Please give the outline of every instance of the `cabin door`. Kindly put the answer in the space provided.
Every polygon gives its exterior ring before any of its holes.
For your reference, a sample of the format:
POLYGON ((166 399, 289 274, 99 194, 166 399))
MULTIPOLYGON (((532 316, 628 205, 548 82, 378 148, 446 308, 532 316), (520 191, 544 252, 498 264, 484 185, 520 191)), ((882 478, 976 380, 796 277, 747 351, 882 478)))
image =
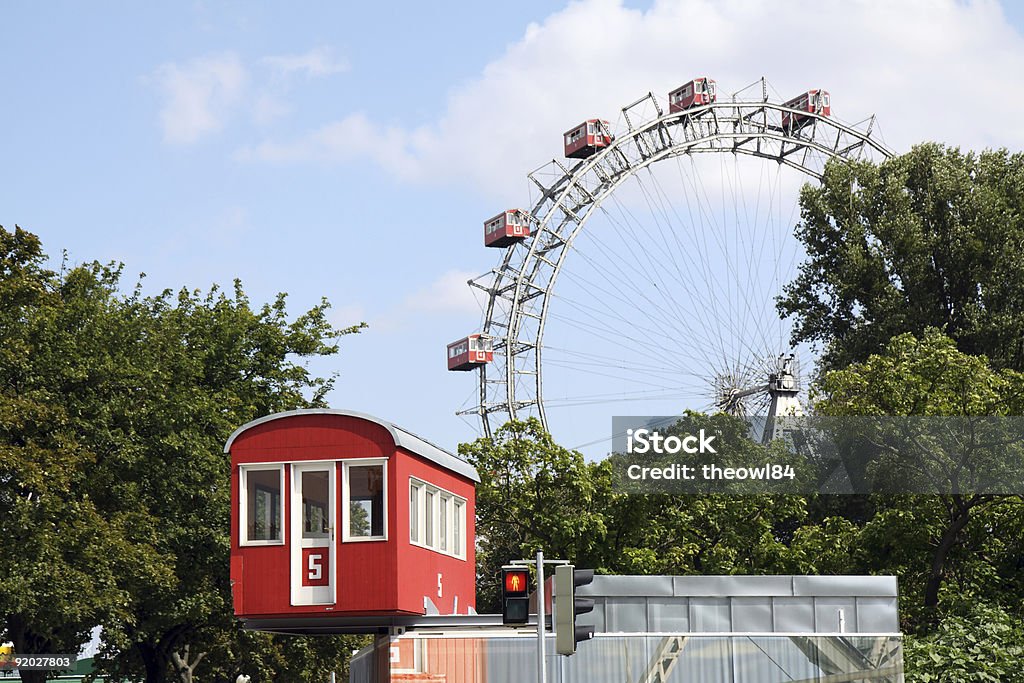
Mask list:
POLYGON ((336 524, 337 514, 336 467, 333 463, 292 464, 291 516, 291 604, 297 606, 305 605, 334 604, 336 600, 336 524))

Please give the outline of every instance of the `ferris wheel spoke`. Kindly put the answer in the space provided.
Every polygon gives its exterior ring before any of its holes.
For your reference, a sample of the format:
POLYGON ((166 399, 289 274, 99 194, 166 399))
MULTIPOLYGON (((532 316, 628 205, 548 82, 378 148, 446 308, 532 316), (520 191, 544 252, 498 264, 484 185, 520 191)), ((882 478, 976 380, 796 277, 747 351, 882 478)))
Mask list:
MULTIPOLYGON (((748 286, 748 293, 742 297, 746 311, 736 311, 728 306, 724 325, 719 325, 718 338, 722 340, 729 338, 740 341, 746 345, 744 352, 748 353, 752 352, 750 345, 746 343, 751 334, 746 327, 736 329, 731 322, 735 319, 745 321, 753 315, 748 302, 756 298, 749 293, 755 285, 751 282, 748 286)), ((735 356, 735 351, 730 352, 723 344, 719 348, 723 364, 728 364, 729 356, 735 356)), ((655 183, 656 188, 663 204, 667 194, 660 183, 655 183)), ((761 346, 768 346, 762 329, 763 325, 757 325, 756 327, 761 337, 761 346)), ((741 245, 738 250, 747 251, 752 251, 749 245, 741 245)), ((710 256, 702 259, 706 262, 711 262, 710 256)), ((707 329, 713 329, 713 324, 707 323, 707 329)), ((686 224, 681 220, 677 220, 680 225, 686 224)), ((719 244, 726 245, 720 239, 719 244)), ((709 290, 714 296, 714 289, 709 290)), ((711 250, 705 249, 705 253, 711 250)), ((710 279, 710 275, 706 276, 710 279)))
MULTIPOLYGON (((728 243, 728 232, 717 218, 711 217, 709 221, 715 223, 711 231, 716 249, 712 249, 705 239, 704 244, 705 253, 721 254, 726 271, 722 276, 734 285, 724 289, 731 294, 727 310, 732 313, 728 319, 738 318, 745 321, 753 314, 749 306, 750 295, 742 290, 742 284, 745 280, 730 258, 739 250, 728 243), (745 302, 743 307, 737 305, 736 300, 745 302)), ((703 184, 698 184, 696 180, 698 174, 694 167, 690 179, 695 194, 703 197, 703 201, 697 204, 699 211, 703 214, 707 214, 707 206, 713 205, 712 200, 703 184)), ((731 327, 726 331, 730 336, 730 340, 743 346, 742 351, 746 353, 752 352, 745 329, 735 329, 731 327)), ((728 365, 730 358, 724 357, 723 364, 728 365)), ((692 168, 694 160, 690 158, 692 168)))
MULTIPOLYGON (((738 330, 732 327, 733 320, 739 319, 741 322, 744 320, 743 316, 736 315, 733 306, 731 304, 724 309, 728 312, 724 319, 727 323, 725 327, 719 324, 719 339, 723 339, 730 338, 744 340, 747 338, 747 332, 743 327, 738 330)), ((666 197, 667 193, 655 179, 655 188, 657 189, 662 205, 666 197)), ((712 260, 708 254, 702 254, 702 259, 706 264, 712 260)), ((743 301, 749 301, 752 297, 746 296, 743 301)), ((714 288, 709 289, 714 297, 714 288)), ((707 328, 711 329, 712 325, 708 323, 707 328)), ((723 346, 723 355, 727 355, 723 346)), ((682 221, 679 221, 680 225, 684 225, 682 221)), ((708 276, 710 282, 710 273, 708 276)), ((665 211, 666 216, 669 214, 665 211)))
MULTIPOLYGON (((643 321, 633 320, 628 319, 619 312, 597 309, 577 299, 570 299, 561 295, 555 296, 561 304, 559 310, 569 307, 578 312, 591 312, 602 318, 600 322, 607 333, 611 335, 625 334, 623 330, 642 333, 648 337, 676 340, 677 344, 670 352, 675 356, 688 356, 687 350, 697 350, 706 362, 707 356, 700 344, 690 343, 686 341, 694 342, 697 333, 686 328, 678 330, 653 329, 645 326, 643 321), (607 326, 608 322, 619 323, 619 327, 607 326)), ((642 344, 642 340, 634 336, 630 339, 642 344)), ((616 299, 614 293, 608 292, 610 299, 616 299)), ((664 351, 664 346, 658 349, 664 351)))
MULTIPOLYGON (((620 340, 631 344, 631 348, 635 350, 642 348, 642 355, 652 360, 661 360, 678 358, 676 351, 672 349, 643 338, 626 335, 621 335, 620 340)), ((552 318, 583 332, 593 332, 599 334, 606 334, 613 331, 582 321, 558 314, 548 314, 552 318)))
MULTIPOLYGON (((711 292, 710 308, 693 285, 692 279, 684 275, 684 271, 680 270, 676 280, 672 285, 664 284, 659 291, 663 296, 672 289, 681 289, 686 298, 678 296, 672 297, 672 302, 678 309, 683 306, 681 300, 688 300, 693 302, 694 307, 690 309, 684 309, 680 316, 695 319, 704 329, 711 329, 707 309, 717 307, 717 293, 711 292)), ((618 228, 632 236, 634 241, 642 243, 653 243, 655 240, 649 231, 637 217, 625 206, 613 198, 613 202, 621 220, 615 222, 618 228), (638 230, 644 232, 646 240, 638 235, 638 230)), ((664 251, 671 254, 676 252, 668 246, 664 251)), ((685 249, 680 242, 678 251, 685 253, 685 249)), ((650 264, 640 264, 640 267, 649 267, 650 264)))
MULTIPOLYGON (((684 387, 692 387, 699 385, 695 383, 686 385, 676 382, 668 383, 669 375, 663 375, 657 378, 658 381, 631 373, 625 374, 613 372, 614 368, 595 369, 594 367, 590 367, 585 370, 590 377, 601 377, 629 382, 633 386, 644 386, 669 391, 681 392, 684 387)), ((563 367, 569 369, 577 369, 580 365, 573 363, 561 363, 556 360, 547 360, 554 367, 563 367)), ((620 391, 608 395, 615 395, 629 392, 620 391)))
POLYGON ((652 268, 650 261, 646 262, 637 251, 636 244, 643 243, 628 226, 620 225, 620 229, 630 232, 634 237, 633 241, 623 240, 623 250, 612 250, 607 245, 596 239, 592 244, 593 249, 599 256, 593 256, 574 244, 574 252, 594 265, 600 260, 602 266, 598 272, 617 275, 610 282, 624 286, 638 298, 633 304, 642 303, 650 307, 664 323, 670 325, 677 334, 683 333, 685 328, 685 317, 679 309, 678 305, 669 294, 667 283, 660 277, 656 279, 653 275, 659 272, 661 268, 652 268), (623 251, 628 255, 633 268, 626 272, 624 264, 626 260, 621 257, 623 251), (645 290, 640 283, 645 283, 649 286, 645 290))
MULTIPOLYGON (((583 309, 617 320, 633 329, 641 329, 653 334, 655 330, 642 324, 638 324, 636 320, 627 318, 620 309, 613 308, 611 304, 616 302, 627 308, 636 306, 636 300, 627 299, 618 291, 611 287, 596 283, 580 275, 566 272, 566 277, 583 286, 592 299, 596 299, 602 305, 601 309, 583 303, 580 298, 573 298, 560 294, 553 294, 552 299, 575 305, 583 309), (598 293, 601 297, 593 297, 598 293)), ((672 316, 659 314, 663 311, 651 300, 650 307, 660 315, 652 315, 647 319, 658 328, 656 333, 672 338, 686 335, 686 328, 672 324, 672 316)), ((585 254, 581 254, 581 258, 593 266, 597 265, 595 261, 585 254)), ((638 297, 644 297, 643 293, 636 289, 633 283, 626 288, 637 291, 638 297)))
MULTIPOLYGON (((583 363, 621 364, 624 358, 620 356, 611 356, 580 351, 559 347, 545 346, 545 354, 552 352, 578 359, 583 363)), ((647 365, 636 363, 635 358, 629 366, 642 370, 648 370, 669 371, 676 372, 697 378, 701 378, 705 375, 694 370, 674 369, 658 365, 647 365)))

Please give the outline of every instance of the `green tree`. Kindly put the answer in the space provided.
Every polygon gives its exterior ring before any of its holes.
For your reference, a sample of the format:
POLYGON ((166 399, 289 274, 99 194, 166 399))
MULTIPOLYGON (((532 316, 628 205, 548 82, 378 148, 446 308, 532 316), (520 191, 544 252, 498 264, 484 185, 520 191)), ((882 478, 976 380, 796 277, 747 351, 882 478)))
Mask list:
MULTIPOLYGON (((103 343, 97 312, 109 311, 118 271, 96 265, 75 269, 60 276, 44 267, 46 259, 37 237, 17 227, 13 233, 0 228, 0 577, 0 639, 10 639, 19 653, 77 652, 96 623, 130 618, 129 594, 122 581, 125 576, 143 577, 154 585, 168 584, 173 578, 144 532, 154 529, 144 512, 105 508, 90 483, 90 473, 103 455, 78 428, 80 415, 69 401, 81 379, 117 370, 106 355, 86 352, 85 346, 103 343)), ((36 683, 45 679, 46 672, 24 672, 24 680, 36 683)), ((107 322, 115 326, 124 320, 112 319, 107 322)))
MULTIPOLYGON (((984 357, 971 356, 958 350, 954 341, 931 328, 919 340, 909 333, 894 338, 881 354, 871 355, 865 362, 825 374, 814 409, 821 414, 835 416, 996 416, 1019 415, 1024 407, 1024 375, 1009 369, 993 370, 984 357)), ((883 502, 883 509, 864 528, 865 537, 884 528, 879 538, 892 538, 893 524, 918 539, 927 538, 927 561, 920 564, 908 563, 901 575, 908 579, 916 574, 923 577, 922 604, 929 611, 939 605, 941 589, 951 570, 949 560, 963 555, 965 541, 984 534, 981 529, 971 529, 972 524, 991 525, 991 513, 1001 507, 1020 508, 1020 496, 998 496, 965 488, 963 492, 921 497, 899 497, 883 502)), ((920 460, 901 451, 876 474, 891 478, 920 476, 920 460)), ((949 477, 958 471, 968 471, 973 463, 950 460, 951 453, 934 451, 925 465, 937 476, 949 477)), ((892 547, 883 556, 891 563, 892 547)))
MULTIPOLYGON (((567 559, 581 566, 612 574, 770 573, 786 567, 786 542, 804 516, 804 499, 799 496, 757 496, 629 494, 614 490, 611 460, 587 463, 581 454, 558 446, 536 420, 507 423, 491 437, 460 446, 460 453, 476 467, 482 479, 477 487, 478 603, 481 610, 498 610, 498 568, 509 560, 531 556, 541 547, 547 556, 567 559)), ((684 422, 672 429, 697 430, 702 427, 721 433, 747 434, 742 422, 726 415, 708 416, 689 414, 684 422)))
POLYGON ((121 267, 90 264, 56 274, 43 269, 44 256, 36 238, 19 229, 14 234, 0 230, 1 353, 0 411, 5 415, 0 470, 0 503, 13 512, 2 516, 3 540, 14 551, 0 555, 1 573, 22 578, 0 586, 5 631, 23 651, 76 650, 93 624, 104 624, 105 647, 99 664, 112 673, 156 683, 176 672, 185 683, 196 664, 223 669, 214 659, 234 657, 239 651, 228 580, 229 461, 222 451, 225 439, 237 425, 269 412, 321 403, 333 380, 312 376, 300 359, 337 353, 337 339, 362 327, 335 330, 328 322, 326 301, 290 321, 284 294, 268 305, 253 309, 238 282, 229 296, 215 288, 206 293, 185 290, 144 297, 139 285, 128 296, 119 293, 121 267), (47 558, 33 574, 21 566, 47 558))
POLYGON ((876 165, 869 163, 829 163, 820 186, 806 185, 801 194, 801 220, 796 232, 807 254, 797 276, 777 303, 780 313, 794 318, 794 341, 810 341, 824 345, 823 367, 836 370, 881 351, 891 338, 907 331, 919 336, 929 327, 937 328, 956 341, 961 352, 987 356, 995 366, 1024 370, 1024 155, 990 150, 977 155, 926 143, 901 156, 876 165))
POLYGON ((945 618, 934 633, 919 637, 909 637, 905 642, 905 662, 908 683, 1024 683, 1024 670, 1020 665, 1024 658, 1024 622, 1001 608, 982 603, 963 603, 958 606, 956 611, 945 618))
POLYGON ((481 481, 476 490, 476 516, 478 592, 478 609, 498 611, 498 576, 500 567, 510 560, 533 556, 539 547, 550 557, 568 559, 583 567, 601 567, 606 532, 605 511, 610 493, 610 480, 606 467, 586 463, 580 453, 558 446, 535 418, 522 422, 511 421, 497 430, 492 438, 482 438, 459 447, 459 453, 477 468, 481 481))

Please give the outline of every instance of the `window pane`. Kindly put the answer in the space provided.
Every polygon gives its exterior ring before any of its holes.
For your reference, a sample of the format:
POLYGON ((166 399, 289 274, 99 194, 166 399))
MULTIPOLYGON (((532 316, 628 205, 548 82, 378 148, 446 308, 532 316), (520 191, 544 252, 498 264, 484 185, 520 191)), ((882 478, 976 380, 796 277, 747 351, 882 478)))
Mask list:
POLYGON ((447 550, 449 545, 447 539, 449 526, 448 519, 448 510, 451 498, 442 494, 440 499, 439 522, 440 520, 439 537, 439 548, 443 551, 447 550))
POLYGON ((302 538, 328 538, 331 523, 329 512, 329 475, 327 471, 301 472, 301 481, 303 512, 302 538))
POLYGON ((419 542, 419 506, 420 486, 410 485, 410 504, 409 508, 410 528, 410 542, 419 542))
POLYGON ((433 491, 427 491, 425 498, 425 511, 424 515, 425 525, 425 544, 432 547, 436 545, 434 537, 434 503, 435 495, 433 491))
POLYGON ((454 518, 453 523, 454 541, 452 551, 455 555, 463 555, 462 540, 462 530, 464 503, 456 501, 454 508, 454 518))
POLYGON ((383 465, 369 465, 367 466, 352 466, 348 468, 349 502, 349 537, 380 537, 384 535, 384 510, 383 465))
POLYGON ((272 470, 249 470, 245 471, 247 506, 247 531, 246 540, 251 541, 262 540, 281 541, 281 504, 280 469, 272 470))

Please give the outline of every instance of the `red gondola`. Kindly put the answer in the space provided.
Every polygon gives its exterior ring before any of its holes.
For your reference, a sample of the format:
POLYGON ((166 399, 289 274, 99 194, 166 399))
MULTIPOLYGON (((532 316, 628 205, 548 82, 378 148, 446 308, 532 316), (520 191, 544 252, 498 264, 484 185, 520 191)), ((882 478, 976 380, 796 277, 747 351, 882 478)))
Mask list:
POLYGON ((601 149, 611 144, 614 138, 610 131, 609 123, 605 120, 591 119, 575 127, 564 134, 564 153, 567 158, 588 158, 601 149))
POLYGON ((328 409, 307 409, 269 415, 240 426, 229 438, 224 450, 231 455, 231 578, 235 613, 248 628, 312 634, 321 630, 375 632, 403 618, 435 611, 445 614, 465 613, 475 607, 474 487, 480 476, 468 463, 392 423, 362 413, 328 409))
POLYGON ((530 235, 530 228, 525 212, 518 209, 511 209, 498 214, 484 223, 484 229, 485 247, 506 247, 516 242, 521 241, 530 235))
POLYGON ((448 345, 448 370, 453 371, 465 371, 472 370, 486 363, 493 361, 493 350, 491 338, 478 334, 474 334, 448 345))
POLYGON ((669 93, 669 99, 670 113, 682 111, 692 107, 711 103, 715 101, 717 97, 715 80, 704 77, 700 77, 689 82, 669 93))
MULTIPOLYGON (((786 102, 783 106, 809 113, 818 114, 824 116, 830 116, 831 112, 830 105, 830 97, 828 92, 820 89, 812 89, 786 102)), ((814 117, 788 112, 782 112, 782 127, 787 130, 796 130, 811 122, 814 117)))

